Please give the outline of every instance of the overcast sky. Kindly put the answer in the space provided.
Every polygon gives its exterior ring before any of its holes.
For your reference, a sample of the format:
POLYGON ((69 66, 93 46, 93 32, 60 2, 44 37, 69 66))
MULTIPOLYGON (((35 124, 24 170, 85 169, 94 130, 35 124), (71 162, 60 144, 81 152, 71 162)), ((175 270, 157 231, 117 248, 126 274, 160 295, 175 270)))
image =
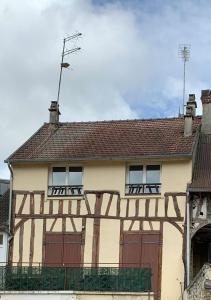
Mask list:
POLYGON ((200 112, 200 90, 211 88, 210 72, 211 62, 211 23, 210 18, 211 0, 133 0, 124 1, 88 0, 0 0, 0 34, 1 38, 0 57, 0 80, 1 122, 0 139, 1 143, 0 152, 0 178, 9 178, 9 173, 3 161, 40 127, 44 122, 48 122, 49 116, 48 109, 51 101, 56 99, 62 43, 64 37, 77 32, 82 32, 83 36, 77 41, 68 44, 69 49, 79 45, 83 50, 66 58, 72 67, 68 70, 64 70, 62 83, 60 103, 61 121, 73 121, 140 118, 156 118, 177 116, 179 107, 182 102, 182 62, 178 55, 178 44, 191 44, 191 56, 187 66, 187 93, 196 93, 200 112))

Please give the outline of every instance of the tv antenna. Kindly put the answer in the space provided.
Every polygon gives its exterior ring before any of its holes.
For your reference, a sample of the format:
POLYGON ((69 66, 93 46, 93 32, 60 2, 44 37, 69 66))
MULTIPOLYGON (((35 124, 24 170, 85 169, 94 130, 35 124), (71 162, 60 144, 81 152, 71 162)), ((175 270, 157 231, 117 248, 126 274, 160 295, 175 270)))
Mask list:
POLYGON ((62 74, 63 68, 67 68, 71 65, 69 63, 65 62, 64 61, 64 57, 72 53, 79 51, 82 48, 78 47, 73 48, 69 49, 66 49, 66 42, 72 41, 72 40, 76 39, 82 35, 82 33, 77 33, 73 35, 71 35, 63 39, 63 43, 62 56, 60 66, 59 84, 58 85, 57 102, 57 104, 59 104, 59 100, 60 94, 61 84, 62 74))
POLYGON ((183 61, 183 101, 182 114, 184 115, 185 100, 186 86, 186 64, 188 60, 189 62, 190 52, 190 44, 180 44, 179 47, 179 55, 182 59, 183 61))

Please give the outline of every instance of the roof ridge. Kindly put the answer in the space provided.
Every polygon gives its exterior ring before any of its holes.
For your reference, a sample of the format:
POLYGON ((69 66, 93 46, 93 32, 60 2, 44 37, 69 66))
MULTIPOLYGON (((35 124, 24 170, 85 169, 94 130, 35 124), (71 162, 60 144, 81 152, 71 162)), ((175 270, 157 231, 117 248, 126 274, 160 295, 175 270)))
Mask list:
MULTIPOLYGON (((185 119, 182 117, 170 117, 168 118, 160 118, 138 119, 124 119, 110 120, 106 120, 88 121, 82 121, 64 122, 59 122, 59 125, 74 124, 90 124, 107 123, 111 123, 120 122, 124 123, 131 122, 144 122, 151 121, 149 122, 164 121, 181 120, 185 119)), ((195 116, 195 119, 201 119, 201 116, 195 116)), ((49 123, 44 123, 47 124, 51 124, 49 123)))

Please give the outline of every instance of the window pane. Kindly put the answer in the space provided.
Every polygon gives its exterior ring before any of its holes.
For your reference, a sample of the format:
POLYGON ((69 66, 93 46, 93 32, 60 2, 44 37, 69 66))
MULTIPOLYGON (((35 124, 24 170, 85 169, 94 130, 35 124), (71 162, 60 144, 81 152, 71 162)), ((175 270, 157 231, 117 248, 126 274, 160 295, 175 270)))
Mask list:
POLYGON ((66 168, 64 167, 53 167, 52 182, 53 185, 65 185, 66 183, 66 168))
POLYGON ((143 166, 138 166, 139 165, 135 166, 130 166, 129 169, 129 184, 132 184, 143 183, 143 166))
POLYGON ((70 167, 69 170, 69 184, 72 185, 82 185, 82 167, 70 167))
POLYGON ((160 166, 158 165, 148 165, 146 171, 147 169, 146 174, 146 183, 160 183, 160 166))

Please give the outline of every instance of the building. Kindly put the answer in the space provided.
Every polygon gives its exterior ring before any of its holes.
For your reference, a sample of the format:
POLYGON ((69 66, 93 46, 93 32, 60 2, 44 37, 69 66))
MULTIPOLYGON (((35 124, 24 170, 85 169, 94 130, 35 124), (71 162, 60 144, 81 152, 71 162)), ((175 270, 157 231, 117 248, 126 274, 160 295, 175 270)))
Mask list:
POLYGON ((46 123, 23 145, 6 160, 12 171, 12 192, 11 235, 9 259, 10 266, 6 269, 9 275, 5 277, 5 290, 54 291, 53 295, 62 290, 71 293, 71 299, 146 299, 177 300, 182 297, 183 291, 188 286, 184 296, 192 300, 194 277, 207 261, 207 256, 202 254, 197 235, 201 236, 204 243, 204 253, 208 253, 210 245, 209 236, 203 232, 210 232, 209 218, 211 214, 209 206, 210 181, 209 168, 211 164, 209 149, 211 126, 211 91, 203 91, 202 98, 204 113, 202 118, 195 115, 196 108, 195 95, 190 95, 187 103, 186 116, 177 118, 144 120, 63 123, 59 122, 59 110, 56 102, 52 102, 50 109, 50 122, 46 123), (200 166, 209 162, 206 175, 200 166), (204 151, 210 160, 204 160, 204 151))
POLYGON ((9 187, 9 180, 6 180, 0 179, 0 266, 5 265, 7 261, 8 251, 8 247, 9 229, 9 194, 10 196, 9 187))

